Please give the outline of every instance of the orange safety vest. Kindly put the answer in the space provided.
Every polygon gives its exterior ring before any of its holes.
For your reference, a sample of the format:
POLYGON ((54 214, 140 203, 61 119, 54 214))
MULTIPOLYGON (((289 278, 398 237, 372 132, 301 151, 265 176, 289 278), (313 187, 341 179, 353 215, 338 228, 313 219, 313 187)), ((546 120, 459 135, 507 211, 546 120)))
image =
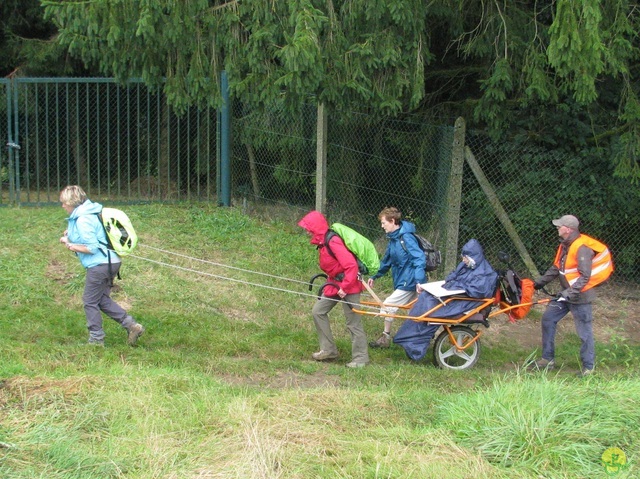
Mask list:
POLYGON ((561 270, 561 260, 563 245, 559 247, 553 264, 560 270, 560 274, 563 274, 571 287, 580 276, 577 267, 577 251, 582 246, 586 246, 591 249, 596 253, 592 260, 591 278, 581 291, 585 291, 594 287, 608 279, 614 270, 612 258, 609 250, 607 246, 599 241, 581 233, 569 247, 563 270, 561 270))

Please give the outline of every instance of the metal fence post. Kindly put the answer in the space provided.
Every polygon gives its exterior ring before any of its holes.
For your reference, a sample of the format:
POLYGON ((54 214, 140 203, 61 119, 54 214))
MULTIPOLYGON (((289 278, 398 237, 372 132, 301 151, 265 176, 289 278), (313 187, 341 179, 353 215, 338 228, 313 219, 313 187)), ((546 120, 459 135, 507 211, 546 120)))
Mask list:
POLYGON ((13 80, 8 83, 7 100, 8 140, 7 144, 8 162, 9 198, 9 203, 19 205, 20 203, 20 160, 19 153, 20 147, 19 143, 18 104, 18 89, 13 80))
POLYGON ((221 74, 221 93, 223 101, 220 111, 220 145, 219 149, 220 153, 220 171, 219 178, 220 182, 219 189, 218 206, 231 206, 231 198, 230 151, 230 117, 228 80, 226 72, 224 70, 221 74))
MULTIPOLYGON (((7 111, 6 115, 7 122, 6 141, 5 148, 7 161, 5 168, 4 166, 4 154, 0 162, 0 183, 0 193, 2 193, 2 185, 4 181, 3 175, 4 177, 3 169, 6 168, 4 171, 7 175, 6 179, 8 183, 8 200, 10 204, 13 193, 12 159, 13 158, 12 147, 13 144, 11 119, 12 115, 11 100, 11 82, 3 79, 2 83, 5 88, 4 92, 6 96, 6 107, 7 111)), ((0 196, 0 203, 2 203, 2 196, 0 196)))

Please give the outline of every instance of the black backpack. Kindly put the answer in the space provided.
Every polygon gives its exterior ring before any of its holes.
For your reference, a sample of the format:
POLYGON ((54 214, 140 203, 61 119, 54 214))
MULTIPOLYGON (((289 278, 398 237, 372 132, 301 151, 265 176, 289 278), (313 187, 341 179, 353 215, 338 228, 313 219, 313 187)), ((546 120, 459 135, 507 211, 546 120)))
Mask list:
MULTIPOLYGON (((437 270, 442 262, 441 257, 440 251, 435 248, 427 239, 420 235, 415 233, 410 233, 416 238, 419 248, 423 251, 425 255, 426 263, 425 272, 431 272, 437 270)), ((400 241, 401 245, 404 250, 407 251, 407 249, 403 238, 401 236, 400 241)))

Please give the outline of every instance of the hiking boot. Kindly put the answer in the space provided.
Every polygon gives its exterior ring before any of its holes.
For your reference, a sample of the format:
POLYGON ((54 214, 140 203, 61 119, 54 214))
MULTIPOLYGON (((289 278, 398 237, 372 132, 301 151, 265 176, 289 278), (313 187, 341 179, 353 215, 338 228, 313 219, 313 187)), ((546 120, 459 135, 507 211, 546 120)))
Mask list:
POLYGON ((312 354, 312 358, 317 361, 323 361, 336 359, 339 356, 337 352, 334 353, 325 351, 321 350, 312 354))
POLYGON ((534 371, 540 371, 544 370, 547 371, 551 370, 555 368, 555 360, 549 360, 542 358, 528 365, 527 369, 534 371))
POLYGON ((588 369, 584 368, 579 372, 577 373, 577 377, 579 377, 581 378, 590 376, 594 374, 594 368, 588 369))
POLYGON ((367 364, 368 363, 364 363, 352 361, 352 362, 347 363, 345 366, 348 368, 362 368, 366 366, 367 364))
POLYGON ((139 337, 143 334, 145 330, 143 326, 138 323, 136 323, 129 327, 128 332, 128 339, 127 341, 130 346, 134 346, 136 343, 139 337))
POLYGON ((87 343, 89 345, 93 346, 104 347, 104 340, 101 340, 90 338, 87 343))
POLYGON ((370 348, 389 348, 391 343, 391 337, 389 333, 387 333, 383 332, 379 338, 375 341, 369 343, 370 348))

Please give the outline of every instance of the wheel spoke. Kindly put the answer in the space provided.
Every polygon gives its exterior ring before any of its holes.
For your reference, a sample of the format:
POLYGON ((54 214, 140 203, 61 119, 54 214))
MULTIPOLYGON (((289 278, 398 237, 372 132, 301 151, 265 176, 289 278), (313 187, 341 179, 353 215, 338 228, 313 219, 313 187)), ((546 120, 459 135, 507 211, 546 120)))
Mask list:
POLYGON ((473 358, 467 354, 465 350, 459 351, 456 350, 455 355, 463 359, 468 362, 469 361, 473 358))
POLYGON ((440 352, 442 353, 440 355, 442 359, 450 358, 449 357, 457 355, 456 352, 456 348, 457 347, 453 346, 444 352, 440 352))
MULTIPOLYGON (((463 346, 467 343, 472 339, 467 333, 463 332, 459 332, 456 336, 456 343, 461 346, 463 346)), ((459 350, 457 348, 453 348, 456 349, 455 354, 459 357, 469 362, 473 357, 466 353, 467 349, 459 350)), ((473 345, 469 347, 473 350, 473 345)))

